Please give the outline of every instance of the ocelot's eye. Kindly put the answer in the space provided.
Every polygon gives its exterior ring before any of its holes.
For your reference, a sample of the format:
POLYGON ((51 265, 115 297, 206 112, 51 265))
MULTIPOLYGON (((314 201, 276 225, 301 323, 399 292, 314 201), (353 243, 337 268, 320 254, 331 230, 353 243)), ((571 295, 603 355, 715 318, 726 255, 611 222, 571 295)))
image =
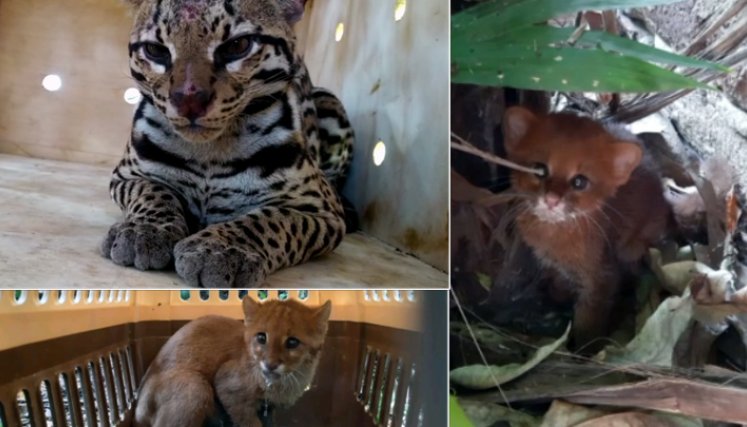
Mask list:
POLYGON ((300 341, 297 338, 293 337, 289 337, 286 341, 286 348, 290 349, 294 349, 298 347, 300 345, 300 341))
POLYGON ((144 44, 144 51, 147 58, 155 62, 161 63, 166 62, 170 59, 170 52, 167 47, 157 43, 148 42, 144 44))
POLYGON ((256 335, 256 339, 259 344, 264 345, 265 345, 267 341, 267 337, 266 333, 262 332, 261 332, 256 335))
POLYGON ((570 182, 571 186, 574 190, 583 190, 587 188, 589 184, 589 182, 588 178, 583 175, 580 175, 580 174, 573 177, 570 182))
POLYGON ((215 52, 216 61, 224 63, 228 63, 245 57, 251 50, 254 42, 250 36, 241 36, 228 41, 217 48, 215 52))
POLYGON ((541 175, 538 175, 540 179, 543 179, 547 177, 549 173, 547 166, 545 164, 537 162, 532 165, 532 168, 537 169, 541 171, 541 175))

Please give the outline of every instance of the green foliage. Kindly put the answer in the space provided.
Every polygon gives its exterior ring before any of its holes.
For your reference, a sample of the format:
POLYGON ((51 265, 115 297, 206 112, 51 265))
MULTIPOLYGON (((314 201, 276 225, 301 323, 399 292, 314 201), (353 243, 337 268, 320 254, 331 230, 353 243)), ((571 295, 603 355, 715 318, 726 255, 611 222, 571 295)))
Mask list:
POLYGON ((729 70, 717 64, 674 54, 601 31, 587 31, 573 41, 574 29, 553 27, 542 23, 555 16, 590 9, 603 9, 648 6, 674 2, 668 0, 488 0, 452 16, 452 82, 553 91, 633 92, 670 91, 687 88, 709 88, 709 86, 654 64, 664 64, 685 67, 708 68, 723 71, 729 70))

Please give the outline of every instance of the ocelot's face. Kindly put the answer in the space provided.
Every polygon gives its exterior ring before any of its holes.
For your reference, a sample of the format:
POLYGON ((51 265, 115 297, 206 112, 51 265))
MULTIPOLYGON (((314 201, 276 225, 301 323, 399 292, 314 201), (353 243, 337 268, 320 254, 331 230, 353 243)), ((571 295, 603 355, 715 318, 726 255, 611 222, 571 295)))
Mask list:
POLYGON ((150 97, 156 106, 168 119, 178 134, 187 140, 195 142, 212 141, 224 133, 252 99, 277 92, 289 81, 294 71, 294 41, 290 24, 303 12, 304 0, 136 0, 136 17, 129 48, 131 73, 144 95, 150 97))

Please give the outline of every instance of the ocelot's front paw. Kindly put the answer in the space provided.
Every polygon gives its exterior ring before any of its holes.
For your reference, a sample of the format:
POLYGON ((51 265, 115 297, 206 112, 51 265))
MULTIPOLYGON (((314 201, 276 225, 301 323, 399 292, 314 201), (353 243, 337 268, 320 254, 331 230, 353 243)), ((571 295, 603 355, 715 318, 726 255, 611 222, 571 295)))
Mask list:
POLYGON ((194 235, 179 242, 174 248, 175 266, 178 275, 183 278, 188 285, 210 288, 229 288, 236 287, 247 288, 258 287, 263 284, 265 277, 264 260, 258 255, 232 246, 217 238, 207 238, 198 235, 194 235))
POLYGON ((116 264, 124 266, 134 266, 141 270, 162 269, 168 266, 172 258, 172 250, 177 241, 185 237, 177 231, 177 227, 167 225, 139 224, 125 221, 125 222, 113 224, 101 245, 101 254, 110 259, 116 264))

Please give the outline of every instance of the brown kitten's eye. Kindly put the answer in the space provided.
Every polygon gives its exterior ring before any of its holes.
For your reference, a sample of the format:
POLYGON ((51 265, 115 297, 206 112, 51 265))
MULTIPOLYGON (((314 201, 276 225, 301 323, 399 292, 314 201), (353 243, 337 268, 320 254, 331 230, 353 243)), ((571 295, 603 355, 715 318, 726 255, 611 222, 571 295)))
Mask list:
POLYGON ((267 341, 267 337, 266 333, 262 332, 261 332, 256 335, 256 339, 259 344, 264 345, 265 345, 267 341))
POLYGON ((240 59, 248 54, 251 49, 253 43, 250 36, 243 36, 231 40, 218 47, 215 52, 216 61, 224 63, 228 63, 240 59))
POLYGON ((589 182, 588 178, 580 174, 573 177, 570 182, 571 186, 574 190, 583 190, 587 188, 589 184, 589 182))
POLYGON ((149 42, 144 44, 144 50, 147 58, 155 62, 160 62, 158 63, 166 62, 170 60, 170 52, 168 48, 162 45, 155 43, 149 42))
POLYGON ((286 348, 290 349, 294 349, 298 347, 300 345, 300 341, 297 338, 293 337, 289 337, 286 341, 286 348))
POLYGON ((545 164, 537 162, 532 165, 532 168, 541 170, 542 171, 540 175, 537 176, 541 179, 543 179, 547 177, 549 173, 547 166, 545 164))

